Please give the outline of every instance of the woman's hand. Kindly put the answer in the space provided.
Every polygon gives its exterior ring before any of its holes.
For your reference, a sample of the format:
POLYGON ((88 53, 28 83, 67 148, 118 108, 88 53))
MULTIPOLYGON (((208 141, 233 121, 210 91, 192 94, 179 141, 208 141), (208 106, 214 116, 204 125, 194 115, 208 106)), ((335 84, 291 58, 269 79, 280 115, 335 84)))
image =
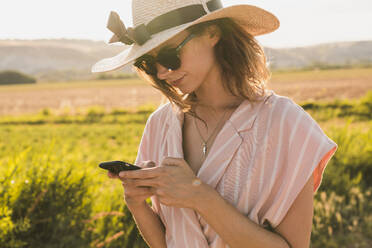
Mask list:
MULTIPOLYGON (((128 207, 134 207, 142 205, 145 201, 145 200, 153 195, 153 191, 150 187, 146 187, 136 186, 135 181, 135 179, 125 178, 123 178, 110 172, 108 172, 108 176, 111 178, 116 178, 121 180, 124 188, 124 199, 128 207)), ((155 163, 151 161, 147 161, 142 163, 143 164, 139 167, 146 168, 150 168, 155 166, 155 163)))
POLYGON ((204 184, 193 186, 193 182, 198 179, 185 160, 177 158, 166 157, 162 162, 160 166, 148 169, 120 172, 120 177, 126 180, 132 180, 131 183, 137 187, 144 186, 151 187, 152 194, 156 194, 161 204, 184 208, 194 208, 198 201, 203 198, 202 194, 206 192, 202 190, 206 188, 204 184))

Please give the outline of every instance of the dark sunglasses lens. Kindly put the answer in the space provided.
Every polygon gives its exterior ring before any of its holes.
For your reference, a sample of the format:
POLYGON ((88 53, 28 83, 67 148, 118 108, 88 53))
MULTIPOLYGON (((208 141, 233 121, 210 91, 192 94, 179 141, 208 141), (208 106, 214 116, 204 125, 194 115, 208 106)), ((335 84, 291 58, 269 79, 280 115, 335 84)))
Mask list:
POLYGON ((177 53, 176 49, 175 49, 169 48, 171 49, 167 49, 161 50, 157 56, 157 62, 161 64, 163 66, 169 69, 175 70, 179 68, 181 63, 177 53))

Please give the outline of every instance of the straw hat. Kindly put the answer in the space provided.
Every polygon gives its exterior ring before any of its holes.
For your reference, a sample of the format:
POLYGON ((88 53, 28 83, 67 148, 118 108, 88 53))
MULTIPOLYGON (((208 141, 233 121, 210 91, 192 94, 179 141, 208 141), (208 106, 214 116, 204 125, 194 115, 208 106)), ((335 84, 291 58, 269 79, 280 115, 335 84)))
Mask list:
POLYGON ((124 24, 117 13, 111 12, 107 26, 114 34, 109 43, 121 42, 130 46, 114 57, 103 59, 94 64, 92 68, 92 72, 106 72, 119 69, 128 64, 133 62, 138 58, 175 36, 182 31, 195 24, 220 18, 228 17, 233 19, 251 34, 256 36, 272 32, 279 27, 279 21, 274 15, 267 11, 252 5, 236 5, 223 8, 221 0, 132 0, 133 28, 126 28, 124 24))

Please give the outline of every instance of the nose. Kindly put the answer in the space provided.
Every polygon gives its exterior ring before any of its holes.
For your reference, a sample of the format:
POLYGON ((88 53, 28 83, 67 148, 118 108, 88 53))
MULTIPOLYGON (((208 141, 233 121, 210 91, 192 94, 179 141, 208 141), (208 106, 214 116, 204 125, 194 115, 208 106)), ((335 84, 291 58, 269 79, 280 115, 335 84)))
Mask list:
POLYGON ((157 73, 157 78, 161 80, 166 80, 164 79, 168 78, 169 74, 171 74, 173 71, 163 66, 158 63, 156 63, 157 73))

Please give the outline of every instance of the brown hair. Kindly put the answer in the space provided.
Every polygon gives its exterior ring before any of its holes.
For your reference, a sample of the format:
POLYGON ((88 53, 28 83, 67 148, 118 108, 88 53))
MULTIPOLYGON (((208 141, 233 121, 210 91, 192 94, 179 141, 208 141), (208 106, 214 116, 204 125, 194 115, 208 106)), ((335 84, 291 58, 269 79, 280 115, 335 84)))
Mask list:
MULTIPOLYGON (((229 91, 232 95, 241 97, 255 102, 265 94, 266 83, 270 77, 270 73, 266 65, 266 59, 263 48, 259 44, 255 38, 231 18, 222 18, 214 20, 200 23, 192 26, 186 29, 189 33, 200 35, 204 33, 207 27, 215 24, 220 30, 220 39, 214 48, 215 56, 221 69, 224 84, 223 87, 229 91)), ((169 84, 165 80, 161 80, 154 76, 150 76, 135 67, 137 73, 152 84, 152 86, 161 91, 165 97, 167 97, 172 104, 176 104, 184 112, 190 111, 192 106, 198 102, 195 93, 184 94, 169 84)))

